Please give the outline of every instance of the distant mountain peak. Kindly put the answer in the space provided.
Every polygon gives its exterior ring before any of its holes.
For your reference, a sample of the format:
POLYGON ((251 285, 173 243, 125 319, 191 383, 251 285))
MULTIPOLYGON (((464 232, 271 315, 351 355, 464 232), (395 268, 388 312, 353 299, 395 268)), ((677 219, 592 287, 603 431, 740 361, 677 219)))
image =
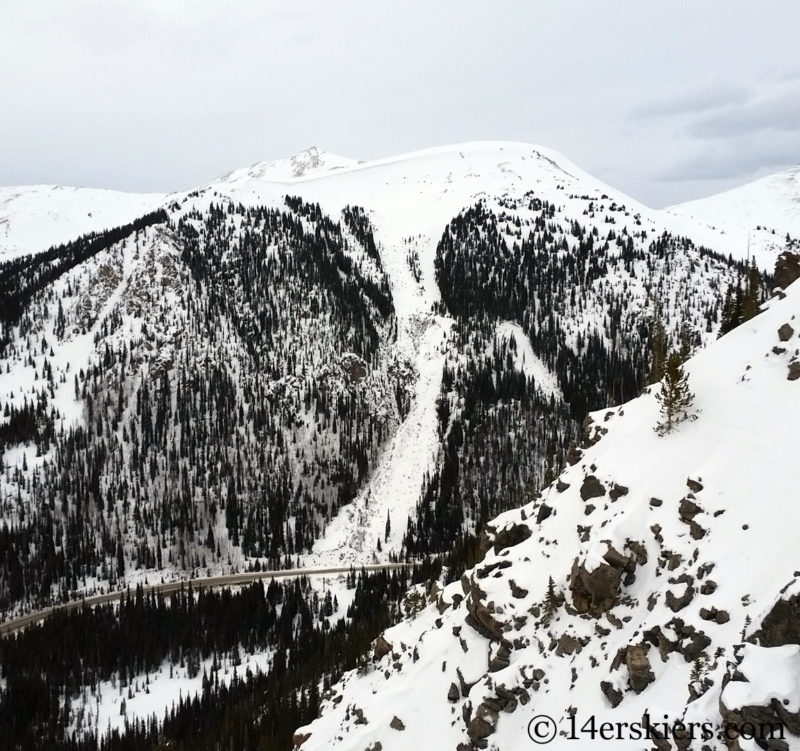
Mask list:
POLYGON ((256 163, 246 168, 233 171, 223 176, 219 182, 234 183, 244 179, 253 179, 269 182, 287 182, 301 179, 321 176, 329 172, 356 166, 359 162, 353 159, 337 155, 324 151, 316 146, 311 146, 290 157, 281 159, 256 163))

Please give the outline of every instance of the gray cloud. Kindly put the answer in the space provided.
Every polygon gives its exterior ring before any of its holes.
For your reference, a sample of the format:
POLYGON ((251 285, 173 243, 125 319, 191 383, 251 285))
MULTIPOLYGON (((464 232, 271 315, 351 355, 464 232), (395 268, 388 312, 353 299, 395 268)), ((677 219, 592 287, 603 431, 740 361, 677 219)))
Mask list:
POLYGON ((767 134, 726 139, 698 148, 690 154, 671 163, 657 174, 658 180, 670 182, 716 181, 753 179, 767 173, 800 163, 800 130, 776 136, 767 134))
POLYGON ((728 82, 709 82, 671 93, 658 99, 647 102, 640 106, 633 108, 632 113, 635 117, 646 118, 658 118, 666 116, 693 114, 704 112, 727 106, 745 103, 750 98, 745 86, 728 82))
POLYGON ((716 111, 704 114, 689 123, 687 131, 691 137, 703 139, 729 138, 768 130, 794 132, 800 132, 800 79, 794 79, 773 88, 769 87, 735 106, 728 106, 716 111))
MULTIPOLYGON (((39 182, 164 191, 187 188, 254 161, 284 157, 313 144, 348 156, 369 159, 460 140, 511 139, 547 145, 651 205, 676 202, 686 195, 685 183, 708 171, 743 173, 722 163, 729 156, 739 165, 738 154, 721 151, 713 170, 695 159, 720 141, 738 142, 756 135, 788 133, 796 112, 783 92, 797 84, 796 29, 800 27, 800 3, 753 3, 749 0, 706 0, 701 4, 655 4, 621 0, 609 5, 587 0, 558 3, 530 0, 465 0, 456 5, 423 1, 350 0, 346 3, 300 0, 289 3, 198 3, 191 0, 70 0, 3 0, 0 17, 0 185, 39 182), (658 179, 682 167, 684 181, 658 179)), ((744 149, 767 158, 767 150, 744 149)), ((788 150, 794 142, 778 139, 788 150)))

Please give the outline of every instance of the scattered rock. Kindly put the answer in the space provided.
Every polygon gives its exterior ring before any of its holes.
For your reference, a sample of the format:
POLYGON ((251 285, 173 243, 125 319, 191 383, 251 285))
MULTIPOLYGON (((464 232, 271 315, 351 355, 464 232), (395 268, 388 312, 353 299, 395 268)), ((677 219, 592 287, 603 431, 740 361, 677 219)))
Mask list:
POLYGON ((584 645, 581 640, 578 639, 569 634, 565 633, 559 639, 556 646, 555 652, 557 656, 562 656, 580 653, 584 645))
POLYGON ((676 579, 671 579, 669 583, 678 584, 686 584, 685 592, 679 596, 675 595, 671 590, 666 591, 665 602, 670 609, 674 612, 678 612, 687 606, 694 598, 695 590, 693 586, 694 580, 688 574, 684 574, 676 579))
POLYGON ((496 570, 502 570, 511 567, 512 563, 506 559, 501 561, 496 561, 490 564, 488 564, 476 570, 476 577, 480 579, 486 578, 491 573, 496 570))
POLYGON ((475 743, 488 737, 495 731, 496 716, 493 722, 490 722, 491 717, 483 717, 476 714, 472 719, 467 726, 467 734, 470 740, 475 743))
POLYGON ((778 335, 781 342, 787 342, 794 335, 794 330, 792 326, 788 323, 784 323, 778 330, 778 335))
POLYGON ((608 681, 602 681, 600 685, 602 692, 611 705, 612 708, 616 708, 621 702, 623 697, 623 693, 617 689, 608 681))
POLYGON ((630 490, 626 487, 615 483, 609 493, 610 497, 613 503, 620 497, 626 496, 630 490))
POLYGON ((467 603, 467 615, 464 622, 471 627, 487 639, 499 641, 503 638, 502 624, 495 619, 489 609, 483 603, 473 601, 471 598, 467 603))
POLYGON ((459 681, 460 691, 462 697, 467 698, 472 688, 475 684, 475 682, 471 683, 467 683, 464 678, 459 667, 456 670, 459 681))
POLYGON ((640 645, 632 645, 627 647, 625 657, 625 662, 628 670, 630 686, 635 693, 640 693, 651 683, 656 679, 651 668, 645 647, 640 645))
POLYGON ((690 536, 695 540, 699 540, 706 536, 707 530, 701 526, 695 521, 691 521, 689 524, 690 532, 690 536))
POLYGON ((454 703, 458 701, 461 695, 458 686, 453 682, 452 682, 448 691, 447 698, 449 702, 454 703))
POLYGON ((650 506, 654 507, 658 507, 662 506, 663 502, 662 500, 654 497, 652 497, 649 502, 650 506))
POLYGON ((556 490, 560 493, 565 492, 570 486, 570 484, 564 482, 559 478, 556 483, 556 490))
POLYGON ((688 524, 693 520, 695 516, 703 511, 702 508, 687 497, 681 499, 679 506, 679 517, 681 521, 688 524))
POLYGON ((800 644, 800 593, 786 600, 782 599, 778 600, 762 621, 760 628, 754 633, 750 640, 766 647, 775 647, 790 644, 800 644))
POLYGON ((646 547, 643 543, 633 540, 627 540, 625 548, 630 550, 633 554, 637 565, 646 565, 648 561, 648 555, 646 547))
POLYGON ((781 253, 776 260, 774 275, 774 282, 775 286, 784 290, 793 282, 800 277, 800 255, 786 250, 781 253))
POLYGON ((713 608, 701 608, 699 612, 700 617, 704 620, 714 622, 721 625, 727 623, 730 619, 728 612, 723 610, 718 610, 712 607, 713 608))
POLYGON ((517 599, 521 599, 526 597, 529 592, 528 590, 518 586, 513 579, 509 579, 509 586, 511 590, 512 596, 517 599))
POLYGON ((662 529, 661 525, 657 524, 652 524, 650 529, 653 533, 654 537, 659 544, 663 543, 663 537, 661 534, 662 529))
POLYGON ((592 475, 588 475, 584 480, 580 489, 580 497, 585 501, 595 498, 604 496, 606 493, 606 489, 596 476, 592 475))
POLYGON ((674 652, 678 649, 678 642, 668 639, 664 634, 659 626, 643 631, 645 640, 658 648, 662 662, 666 662, 668 655, 674 652))
POLYGON ((494 550, 496 554, 502 550, 519 544, 528 539, 532 534, 530 529, 527 525, 513 524, 509 524, 496 533, 494 539, 494 550))
POLYGON ((675 618, 667 624, 676 634, 679 638, 677 645, 677 649, 688 663, 693 663, 699 656, 711 643, 711 639, 703 632, 698 630, 690 624, 686 624, 680 618, 675 618))
POLYGON ((609 545, 608 549, 603 557, 606 562, 612 566, 626 571, 627 572, 633 572, 636 565, 636 561, 634 555, 626 556, 616 550, 613 546, 609 545))
POLYGON ((552 515, 553 509, 546 504, 542 503, 538 511, 536 519, 537 524, 541 524, 541 523, 552 515))
POLYGON ((698 480, 700 479, 687 478, 686 484, 693 493, 697 493, 703 490, 703 484, 698 480))
POLYGON ((590 572, 575 558, 570 575, 569 586, 572 594, 573 606, 578 612, 598 616, 606 612, 616 603, 619 593, 621 580, 624 568, 615 566, 608 563, 602 563, 590 572))
POLYGON ((489 672, 497 672, 507 667, 510 663, 511 648, 507 643, 501 642, 489 659, 488 668, 489 672))
POLYGON ((299 749, 303 744, 307 740, 311 737, 312 733, 295 733, 292 738, 293 745, 295 749, 299 749))
POLYGON ((790 363, 789 362, 787 379, 791 381, 797 380, 800 376, 800 361, 795 361, 790 363))
POLYGON ((401 719, 396 716, 395 715, 390 723, 390 727, 395 730, 401 731, 405 730, 405 726, 401 719))
POLYGON ((394 646, 386 640, 383 634, 380 634, 376 640, 373 652, 374 660, 378 661, 391 652, 394 646))

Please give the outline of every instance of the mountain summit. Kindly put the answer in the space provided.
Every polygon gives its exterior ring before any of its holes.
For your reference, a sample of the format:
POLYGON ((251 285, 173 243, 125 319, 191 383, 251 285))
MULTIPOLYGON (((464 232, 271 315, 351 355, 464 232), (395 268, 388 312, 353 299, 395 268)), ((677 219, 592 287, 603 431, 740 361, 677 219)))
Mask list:
POLYGON ((322 151, 314 145, 288 158, 271 161, 257 163, 249 167, 231 172, 220 178, 219 183, 234 183, 245 178, 274 182, 289 182, 302 179, 323 176, 330 172, 355 166, 360 163, 355 160, 322 151))

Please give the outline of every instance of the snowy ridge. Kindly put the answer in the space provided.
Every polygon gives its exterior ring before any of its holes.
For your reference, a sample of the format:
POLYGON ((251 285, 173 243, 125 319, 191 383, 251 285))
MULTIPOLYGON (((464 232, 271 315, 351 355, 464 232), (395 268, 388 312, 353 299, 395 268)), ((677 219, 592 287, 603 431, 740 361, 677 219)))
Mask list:
MULTIPOLYGON (((638 723, 647 711, 653 722, 711 723, 713 738, 696 740, 680 747, 726 749, 716 730, 754 718, 754 705, 770 716, 769 700, 777 697, 788 716, 796 717, 800 702, 794 668, 797 658, 797 622, 774 605, 797 595, 796 544, 798 466, 796 432, 800 414, 800 283, 795 283, 764 312, 692 358, 687 365, 696 416, 662 438, 653 431, 660 414, 653 388, 621 407, 593 413, 584 447, 572 454, 568 468, 535 500, 494 520, 487 557, 458 582, 447 585, 419 615, 390 628, 376 644, 376 663, 364 673, 350 673, 330 692, 319 719, 297 733, 295 740, 301 750, 381 748, 390 751, 432 747, 464 751, 474 748, 507 749, 529 747, 528 726, 535 714, 554 718, 560 733, 547 748, 642 748, 642 739, 589 737, 580 730, 587 720, 638 723), (549 577, 553 577, 556 604, 549 618, 544 607, 549 577), (744 636, 761 644, 741 647, 744 636), (569 738, 575 714, 577 739, 569 738)), ((788 748, 800 748, 799 738, 786 734, 788 748)), ((739 749, 756 749, 754 742, 739 738, 739 749)))
POLYGON ((734 189, 709 197, 672 206, 664 210, 666 214, 703 225, 713 232, 719 232, 731 238, 741 247, 748 247, 759 265, 768 268, 782 248, 787 233, 796 240, 800 237, 800 165, 768 176, 734 189))
POLYGON ((103 230, 125 224, 159 207, 167 198, 162 194, 138 194, 96 189, 58 186, 37 185, 18 187, 0 187, 0 262, 23 255, 36 253, 58 244, 69 241, 90 232, 103 230))
POLYGON ((313 146, 304 151, 285 159, 266 162, 260 162, 244 169, 232 171, 220 178, 217 182, 229 182, 234 183, 245 178, 278 182, 290 182, 301 179, 307 179, 323 175, 330 171, 344 169, 359 164, 356 160, 324 152, 313 146))

